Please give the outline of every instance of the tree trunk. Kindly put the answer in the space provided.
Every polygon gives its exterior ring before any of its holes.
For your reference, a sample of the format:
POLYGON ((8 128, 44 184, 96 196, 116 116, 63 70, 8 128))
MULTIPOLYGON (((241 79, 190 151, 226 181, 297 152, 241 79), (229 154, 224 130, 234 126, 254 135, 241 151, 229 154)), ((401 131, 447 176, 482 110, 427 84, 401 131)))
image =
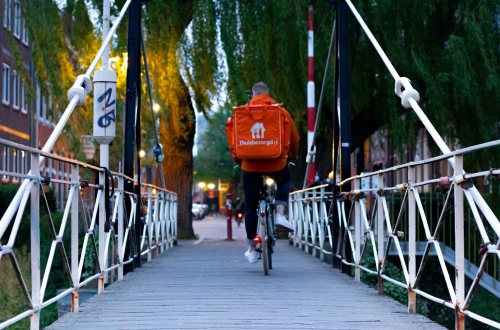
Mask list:
POLYGON ((165 153, 168 155, 163 163, 167 189, 171 190, 177 193, 178 205, 177 219, 178 223, 178 238, 194 238, 194 231, 192 225, 192 220, 191 207, 192 203, 193 159, 191 149, 178 150, 176 147, 176 151, 170 150, 165 153))
POLYGON ((195 129, 195 118, 194 111, 188 89, 179 73, 176 78, 176 82, 170 86, 175 89, 175 95, 171 98, 167 98, 168 107, 167 114, 167 124, 160 127, 160 134, 164 147, 165 160, 163 162, 163 167, 166 183, 166 188, 177 193, 178 203, 178 210, 177 217, 179 238, 194 238, 194 233, 192 223, 191 207, 192 203, 193 163, 192 149, 194 141, 195 129))

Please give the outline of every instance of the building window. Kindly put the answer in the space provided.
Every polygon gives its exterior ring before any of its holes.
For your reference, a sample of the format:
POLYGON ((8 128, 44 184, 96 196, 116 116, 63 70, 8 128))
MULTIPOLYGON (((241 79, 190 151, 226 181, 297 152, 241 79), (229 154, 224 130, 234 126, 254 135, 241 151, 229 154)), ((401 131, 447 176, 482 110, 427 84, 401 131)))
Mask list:
POLYGON ((3 26, 9 30, 11 29, 11 17, 10 4, 10 0, 4 0, 4 14, 3 26))
POLYGON ((35 107, 36 113, 36 119, 37 121, 40 120, 41 114, 41 105, 42 99, 40 87, 39 83, 37 81, 36 88, 36 103, 35 107))
POLYGON ((29 39, 28 30, 26 26, 26 21, 27 20, 23 19, 22 30, 22 41, 24 45, 28 46, 29 44, 29 39))
POLYGON ((12 171, 11 170, 10 166, 11 150, 9 147, 6 147, 4 155, 5 155, 5 160, 6 158, 5 165, 5 170, 8 172, 12 171))
POLYGON ((13 107, 18 110, 20 107, 20 79, 18 73, 14 69, 13 74, 12 90, 13 92, 13 107))
POLYGON ((17 173, 18 169, 18 154, 16 149, 12 149, 12 171, 13 173, 17 173))
MULTIPOLYGON (((4 146, 3 145, 2 156, 2 170, 7 172, 9 170, 8 167, 8 152, 7 154, 8 147, 4 146)), ((5 174, 2 178, 2 182, 7 182, 8 180, 8 176, 6 175, 5 174)))
POLYGON ((25 89, 25 85, 22 81, 21 86, 21 110, 23 113, 27 113, 28 111, 28 96, 25 89))
POLYGON ((20 173, 26 173, 26 156, 25 151, 21 150, 20 153, 21 157, 20 158, 20 168, 19 166, 20 173))
POLYGON ((49 124, 52 120, 52 112, 53 114, 52 105, 52 99, 50 95, 47 99, 48 101, 48 107, 47 105, 48 112, 47 110, 45 114, 45 118, 49 124))
POLYGON ((10 68, 7 64, 3 64, 3 75, 2 73, 3 79, 2 78, 3 83, 2 98, 2 102, 6 105, 10 105, 10 68))
POLYGON ((21 24, 22 20, 21 13, 21 6, 19 2, 20 1, 15 1, 14 4, 14 30, 13 32, 15 37, 16 37, 19 39, 21 36, 21 24))
POLYGON ((46 120, 47 109, 47 105, 48 99, 46 96, 42 96, 42 101, 41 108, 40 119, 44 121, 46 120))

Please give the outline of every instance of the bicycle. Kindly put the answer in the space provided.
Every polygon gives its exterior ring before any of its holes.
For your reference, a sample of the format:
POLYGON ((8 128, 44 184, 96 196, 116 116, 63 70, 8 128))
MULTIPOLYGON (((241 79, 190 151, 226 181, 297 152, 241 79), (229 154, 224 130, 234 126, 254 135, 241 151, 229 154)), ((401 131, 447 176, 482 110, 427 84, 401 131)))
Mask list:
POLYGON ((273 249, 277 236, 274 224, 274 217, 275 203, 274 194, 275 192, 273 188, 274 180, 266 176, 263 176, 264 183, 263 184, 260 193, 259 202, 257 211, 258 219, 257 235, 254 239, 256 246, 256 250, 259 254, 259 259, 262 259, 264 274, 269 276, 269 270, 272 269, 272 259, 273 249))

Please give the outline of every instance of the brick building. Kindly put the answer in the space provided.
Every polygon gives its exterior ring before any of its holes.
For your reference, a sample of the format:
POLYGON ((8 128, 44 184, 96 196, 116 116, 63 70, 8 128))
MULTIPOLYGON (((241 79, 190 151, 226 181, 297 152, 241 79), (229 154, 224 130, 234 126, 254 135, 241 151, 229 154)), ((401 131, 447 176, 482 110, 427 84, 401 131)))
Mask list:
MULTIPOLYGON (((37 79, 32 57, 32 48, 22 11, 20 0, 0 0, 0 65, 2 69, 2 76, 0 80, 0 138, 21 144, 41 148, 47 140, 55 126, 52 119, 52 106, 50 96, 45 95, 37 79)), ((0 145, 0 170, 16 173, 25 173, 29 171, 30 157, 22 151, 0 145)), ((41 167, 42 175, 60 179, 69 179, 69 167, 65 164, 49 160, 41 167)), ((56 193, 57 205, 61 207, 67 191, 58 184, 51 184, 56 193)), ((62 156, 69 156, 64 140, 60 138, 54 149, 62 156)), ((2 183, 18 183, 18 179, 7 176, 2 176, 2 183)))
MULTIPOLYGON (((26 145, 31 145, 29 104, 28 100, 27 89, 31 81, 32 68, 29 38, 22 16, 21 5, 18 0, 0 0, 1 7, 0 36, 0 65, 2 69, 2 77, 0 81, 0 94, 2 100, 0 106, 0 137, 18 143, 26 145)), ((25 172, 28 162, 27 155, 14 149, 2 147, 0 155, 2 168, 14 172, 25 172)), ((2 181, 6 180, 5 176, 2 181)))

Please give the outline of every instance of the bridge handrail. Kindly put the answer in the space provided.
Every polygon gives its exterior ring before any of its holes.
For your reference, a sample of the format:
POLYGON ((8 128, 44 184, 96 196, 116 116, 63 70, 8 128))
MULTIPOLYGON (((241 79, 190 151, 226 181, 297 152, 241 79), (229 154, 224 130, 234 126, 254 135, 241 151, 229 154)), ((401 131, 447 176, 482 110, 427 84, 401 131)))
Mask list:
MULTIPOLYGON (((388 281, 408 291, 408 303, 410 313, 416 309, 416 294, 448 307, 490 326, 500 327, 500 323, 468 310, 475 290, 479 284, 489 290, 495 289, 494 296, 500 295, 500 284, 498 280, 492 285, 486 285, 482 280, 488 256, 494 262, 500 262, 500 221, 492 221, 485 217, 490 226, 487 230, 474 200, 466 195, 467 191, 472 188, 470 179, 490 175, 498 177, 500 173, 498 168, 464 174, 461 168, 463 163, 463 154, 500 146, 500 140, 457 150, 448 154, 416 162, 411 162, 386 169, 349 178, 340 183, 344 186, 354 182, 354 187, 332 198, 331 185, 323 185, 293 192, 289 200, 289 218, 294 226, 293 243, 298 247, 319 256, 322 260, 329 255, 340 259, 342 263, 355 268, 355 280, 359 281, 361 272, 379 276, 379 284, 388 281), (444 299, 418 288, 424 270, 422 261, 417 271, 416 258, 417 230, 423 230, 427 240, 423 260, 430 254, 430 249, 434 248, 450 295, 449 299, 444 299), (444 226, 444 220, 450 200, 454 195, 455 239, 454 264, 457 276, 456 285, 448 275, 445 264, 449 259, 445 254, 447 246, 438 240, 440 227, 444 226), (434 229, 427 218, 419 192, 426 186, 436 184, 448 186, 446 200, 442 207, 441 214, 434 229), (461 200, 460 194, 465 195, 469 204, 470 219, 467 219, 467 224, 475 224, 481 250, 476 267, 465 267, 470 261, 466 260, 464 250, 466 239, 473 239, 465 236, 464 204, 461 200), (452 177, 417 180, 416 173, 417 169, 426 165, 446 160, 451 157, 455 157, 456 169, 452 177), (389 252, 395 245, 405 280, 402 282, 384 273, 384 268, 389 252), (391 192, 405 193, 396 220, 390 215, 388 197, 391 192), (390 187, 385 186, 383 178, 399 172, 408 173, 408 178, 390 187), (370 269, 362 264, 363 257, 370 254, 375 258, 375 269, 370 269), (374 188, 360 186, 362 179, 375 176, 378 178, 374 188), (406 212, 408 219, 408 234, 400 229, 402 216, 406 212), (471 287, 466 292, 462 276, 473 274, 471 287), (402 236, 407 237, 409 261, 404 260, 402 236), (372 215, 368 214, 369 205, 367 198, 376 199, 371 207, 372 215), (332 221, 339 221, 338 232, 333 232, 332 221), (353 261, 347 261, 345 250, 349 250, 353 257, 353 261), (340 242, 342 236, 350 237, 342 246, 340 242), (346 210, 349 199, 352 206, 346 210), (335 239, 338 235, 339 241, 335 246, 335 239), (369 241, 372 252, 368 253, 369 241)), ((467 256, 475 256, 478 251, 468 251, 467 256)), ((379 289, 383 293, 383 283, 379 289)), ((469 243, 468 247, 475 246, 469 243)))
MULTIPOLYGON (((104 187, 98 184, 91 184, 81 179, 81 170, 89 171, 94 175, 104 169, 86 163, 0 139, 0 148, 20 149, 16 152, 24 151, 32 156, 30 176, 1 170, 0 175, 13 179, 22 176, 29 181, 32 188, 24 193, 16 213, 14 223, 0 247, 0 260, 7 262, 11 261, 21 288, 31 308, 9 319, 0 321, 0 330, 29 316, 37 315, 40 310, 60 300, 67 295, 72 294, 72 311, 78 311, 78 289, 98 279, 98 289, 101 294, 104 289, 104 283, 117 276, 110 275, 114 270, 118 271, 117 280, 123 280, 123 267, 139 255, 147 257, 148 261, 154 256, 167 250, 174 245, 177 235, 177 194, 152 184, 141 184, 148 191, 142 198, 147 204, 141 241, 138 247, 131 246, 131 255, 125 256, 127 241, 133 241, 132 233, 135 227, 137 202, 135 194, 130 194, 124 190, 124 182, 131 179, 114 171, 113 178, 118 183, 111 201, 114 206, 109 217, 109 229, 104 240, 99 240, 99 250, 103 250, 103 255, 99 255, 99 263, 93 274, 83 277, 84 264, 90 250, 97 254, 96 230, 104 192, 104 187), (52 234, 51 248, 46 263, 45 271, 40 275, 40 240, 32 240, 32 264, 31 281, 33 285, 31 295, 26 284, 25 275, 19 267, 16 256, 16 242, 25 207, 31 194, 31 237, 39 237, 41 227, 39 223, 40 211, 37 194, 42 194, 41 186, 49 183, 58 186, 61 191, 68 191, 60 227, 56 228, 50 210, 46 207, 49 224, 52 234), (63 264, 70 281, 70 286, 49 299, 45 298, 49 278, 53 270, 52 266, 57 248, 64 252, 64 256, 72 255, 70 259, 63 257, 63 264), (42 175, 39 165, 41 156, 61 164, 69 164, 71 168, 70 179, 53 178, 54 172, 45 170, 49 176, 42 175), (98 194, 86 204, 82 195, 87 188, 98 194), (72 250, 67 253, 63 240, 68 234, 72 250), (130 212, 125 222, 126 198, 130 203, 130 212), (79 248, 79 234, 84 234, 82 246, 79 248), (65 227, 70 222, 70 232, 65 233, 65 227), (79 230, 83 222, 84 232, 79 230)), ((37 329, 38 322, 31 325, 37 329)))
MULTIPOLYGON (((401 103, 406 108, 412 108, 413 110, 435 142, 443 154, 448 154, 451 152, 444 140, 435 128, 419 105, 420 96, 418 92, 412 87, 409 79, 405 77, 400 77, 396 70, 378 42, 370 30, 353 4, 351 0, 345 0, 348 6, 365 33, 390 72, 395 81, 395 92, 397 96, 401 98, 401 103)), ((484 200, 476 187, 473 186, 464 193, 469 201, 473 199, 491 225, 495 227, 499 220, 488 205, 484 200)), ((454 159, 450 158, 448 160, 453 169, 455 167, 454 159)), ((458 175, 464 174, 460 172, 458 175)))
MULTIPOLYGON (((92 89, 91 76, 107 49, 132 0, 127 0, 106 36, 92 62, 84 74, 77 77, 73 85, 68 92, 68 104, 43 147, 39 150, 0 139, 0 144, 5 148, 22 151, 31 155, 31 169, 27 174, 11 172, 7 169, 0 172, 3 177, 15 180, 21 178, 22 182, 12 200, 0 220, 0 241, 3 240, 8 228, 13 225, 9 235, 7 245, 0 245, 0 261, 3 255, 9 255, 12 262, 22 290, 31 308, 11 318, 0 323, 0 329, 15 323, 27 316, 31 316, 31 329, 39 329, 39 310, 61 299, 71 293, 73 297, 73 311, 78 311, 78 289, 94 280, 99 278, 99 292, 104 291, 104 283, 111 271, 118 269, 118 279, 123 278, 123 266, 133 259, 124 260, 125 247, 134 228, 136 209, 139 204, 134 194, 124 191, 124 181, 135 182, 134 179, 117 172, 110 172, 114 179, 119 183, 112 198, 115 204, 111 216, 111 225, 105 239, 99 238, 99 267, 96 273, 83 281, 81 279, 86 249, 89 243, 89 236, 93 236, 97 217, 104 218, 104 206, 103 186, 80 181, 79 170, 84 168, 97 173, 103 173, 104 169, 100 167, 50 153, 76 107, 83 104, 87 95, 92 89), (45 159, 68 164, 71 169, 71 180, 55 178, 48 180, 54 184, 69 186, 68 197, 59 234, 56 233, 49 211, 53 241, 43 278, 40 277, 40 247, 39 206, 36 202, 40 196, 40 186, 47 178, 40 176, 40 167, 45 159), (56 247, 61 243, 63 251, 62 239, 67 221, 71 216, 71 264, 65 259, 66 270, 71 278, 71 287, 44 302, 44 296, 56 247), (31 194, 31 229, 32 239, 31 252, 31 276, 32 290, 30 294, 23 276, 15 257, 14 246, 20 224, 31 194), (91 218, 84 209, 86 232, 81 254, 78 256, 78 204, 84 204, 79 192, 82 187, 97 190, 97 196, 91 218), (117 248, 118 261, 108 267, 107 263, 111 253, 109 247, 111 240, 117 248), (125 200, 129 201, 131 209, 127 224, 123 223, 125 200), (118 234, 116 233, 113 224, 117 226, 118 234), (117 236, 118 242, 114 241, 117 236)), ((177 232, 177 196, 174 192, 149 184, 141 184, 149 193, 145 196, 148 206, 140 246, 136 247, 137 252, 131 256, 146 255, 150 260, 154 253, 162 252, 175 243, 177 232), (152 194, 154 188, 156 193, 152 194)))
MULTIPOLYGON (((373 172, 370 172, 352 176, 340 182, 339 181, 339 185, 344 185, 353 181, 360 178, 369 177, 391 172, 411 166, 417 166, 437 162, 437 161, 449 159, 455 156, 470 153, 479 150, 496 146, 500 146, 500 139, 480 144, 460 149, 444 154, 430 158, 418 161, 413 161, 405 164, 399 165, 384 169, 373 172)), ((464 178, 471 178, 477 176, 483 176, 490 171, 484 171, 477 175, 477 172, 475 175, 467 173, 464 174, 464 178)))

